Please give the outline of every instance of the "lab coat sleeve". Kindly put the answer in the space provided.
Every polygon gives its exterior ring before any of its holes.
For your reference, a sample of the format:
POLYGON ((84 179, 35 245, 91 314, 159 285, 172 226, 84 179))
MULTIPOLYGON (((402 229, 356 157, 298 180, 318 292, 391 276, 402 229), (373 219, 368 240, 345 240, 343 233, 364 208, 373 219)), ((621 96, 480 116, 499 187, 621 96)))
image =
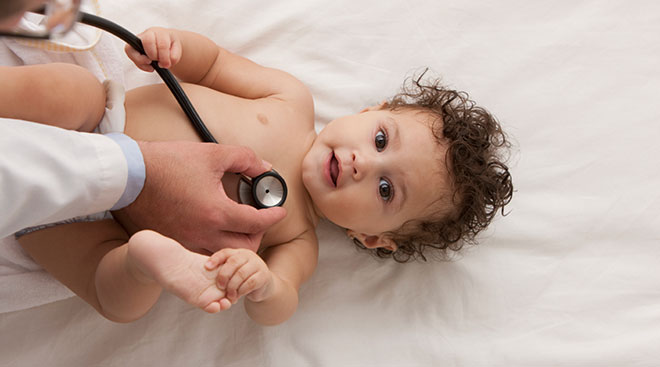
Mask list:
POLYGON ((128 166, 122 147, 112 139, 103 135, 77 132, 24 121, 0 118, 0 234, 1 238, 25 227, 61 220, 81 215, 85 215, 110 209, 122 198, 127 184, 128 166))

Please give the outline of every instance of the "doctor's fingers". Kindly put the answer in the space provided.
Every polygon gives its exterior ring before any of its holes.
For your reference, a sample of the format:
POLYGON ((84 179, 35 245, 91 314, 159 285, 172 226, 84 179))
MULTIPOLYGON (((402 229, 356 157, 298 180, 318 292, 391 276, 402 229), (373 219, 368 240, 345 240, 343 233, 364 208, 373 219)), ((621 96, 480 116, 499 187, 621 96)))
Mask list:
POLYGON ((248 234, 225 231, 219 231, 213 241, 209 241, 202 247, 206 250, 213 253, 223 249, 238 249, 240 248, 254 250, 254 251, 258 250, 264 232, 257 234, 248 235, 248 234))
POLYGON ((261 209, 257 209, 248 205, 238 203, 226 197, 222 206, 222 218, 220 221, 224 223, 222 230, 248 234, 256 234, 261 233, 280 221, 286 216, 286 209, 280 207, 276 207, 261 209))
POLYGON ((216 168, 223 172, 243 173, 251 177, 257 176, 271 169, 273 167, 269 163, 262 160, 249 148, 242 146, 235 146, 218 144, 213 148, 218 151, 218 154, 211 155, 217 159, 216 165, 217 164, 216 168))

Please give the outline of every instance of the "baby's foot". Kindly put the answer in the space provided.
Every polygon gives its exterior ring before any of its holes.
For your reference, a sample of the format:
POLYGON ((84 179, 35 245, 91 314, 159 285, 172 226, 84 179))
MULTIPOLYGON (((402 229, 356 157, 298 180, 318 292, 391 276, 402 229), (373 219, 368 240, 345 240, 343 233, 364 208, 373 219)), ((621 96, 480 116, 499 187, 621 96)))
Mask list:
POLYGON ((207 270, 204 265, 210 257, 189 251, 177 242, 154 231, 145 230, 136 233, 128 241, 128 257, 129 267, 134 269, 134 275, 142 280, 149 281, 155 281, 168 291, 174 294, 190 304, 198 307, 209 313, 214 313, 229 308, 232 304, 225 298, 225 292, 216 287, 216 277, 219 269, 207 270))

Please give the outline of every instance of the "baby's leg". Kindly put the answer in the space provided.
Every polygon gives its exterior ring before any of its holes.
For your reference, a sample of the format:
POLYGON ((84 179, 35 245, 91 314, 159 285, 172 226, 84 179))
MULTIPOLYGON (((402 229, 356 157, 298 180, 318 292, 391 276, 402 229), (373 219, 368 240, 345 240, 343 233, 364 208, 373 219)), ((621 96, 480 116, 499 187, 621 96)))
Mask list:
POLYGON ((148 306, 136 308, 150 308, 153 302, 142 294, 152 292, 157 299, 154 289, 162 287, 189 303, 212 313, 228 308, 232 304, 225 298, 225 292, 216 287, 217 267, 209 272, 204 265, 210 257, 189 251, 177 242, 154 231, 146 230, 135 233, 126 245, 113 250, 104 257, 97 272, 96 285, 100 301, 104 308, 112 306, 113 312, 127 314, 134 305, 125 304, 116 294, 116 289, 130 290, 130 294, 122 292, 123 297, 131 298, 139 302, 142 297, 148 306), (125 306, 129 306, 129 310, 122 310, 125 306), (119 264, 126 264, 122 268, 119 264))
POLYGON ((88 303, 103 315, 103 310, 98 300, 94 279, 99 264, 104 256, 112 250, 128 242, 128 235, 116 221, 109 219, 100 221, 69 223, 36 231, 22 236, 18 239, 19 243, 32 258, 54 277, 88 303))
POLYGON ((114 289, 112 294, 124 305, 123 310, 131 309, 128 315, 118 315, 113 308, 114 304, 108 305, 104 303, 110 296, 107 290, 98 288, 96 280, 114 273, 120 273, 127 268, 125 264, 117 263, 116 269, 100 268, 107 258, 113 253, 127 247, 128 236, 121 226, 114 220, 105 220, 90 222, 81 222, 59 225, 30 233, 19 238, 19 242, 30 256, 47 271, 63 284, 92 306, 102 315, 110 320, 123 322, 135 320, 146 313, 157 300, 163 288, 156 284, 138 288, 142 293, 135 296, 135 286, 129 283, 124 288, 114 289))
POLYGON ((18 240, 25 250, 47 271, 93 307, 103 316, 113 321, 128 322, 138 319, 148 312, 158 299, 163 287, 188 302, 209 312, 216 312, 230 306, 224 295, 216 286, 217 269, 210 271, 205 270, 204 264, 209 257, 190 252, 173 240, 151 231, 139 232, 129 239, 122 227, 113 220, 66 224, 38 231, 23 236, 18 240))
POLYGON ((62 63, 6 67, 0 67, 0 82, 2 86, 0 90, 0 117, 12 118, 42 123, 69 129, 90 132, 97 126, 104 113, 106 100, 104 87, 91 72, 77 65, 62 63))

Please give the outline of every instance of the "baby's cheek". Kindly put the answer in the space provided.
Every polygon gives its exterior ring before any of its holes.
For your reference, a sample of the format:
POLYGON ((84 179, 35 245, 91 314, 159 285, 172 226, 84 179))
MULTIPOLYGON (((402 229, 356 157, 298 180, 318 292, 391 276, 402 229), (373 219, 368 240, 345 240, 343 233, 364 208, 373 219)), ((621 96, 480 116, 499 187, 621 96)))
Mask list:
POLYGON ((378 221, 377 215, 374 211, 373 206, 366 202, 367 201, 363 198, 356 197, 351 200, 347 200, 337 209, 336 214, 342 223, 341 226, 353 229, 368 228, 373 226, 374 222, 378 221))

